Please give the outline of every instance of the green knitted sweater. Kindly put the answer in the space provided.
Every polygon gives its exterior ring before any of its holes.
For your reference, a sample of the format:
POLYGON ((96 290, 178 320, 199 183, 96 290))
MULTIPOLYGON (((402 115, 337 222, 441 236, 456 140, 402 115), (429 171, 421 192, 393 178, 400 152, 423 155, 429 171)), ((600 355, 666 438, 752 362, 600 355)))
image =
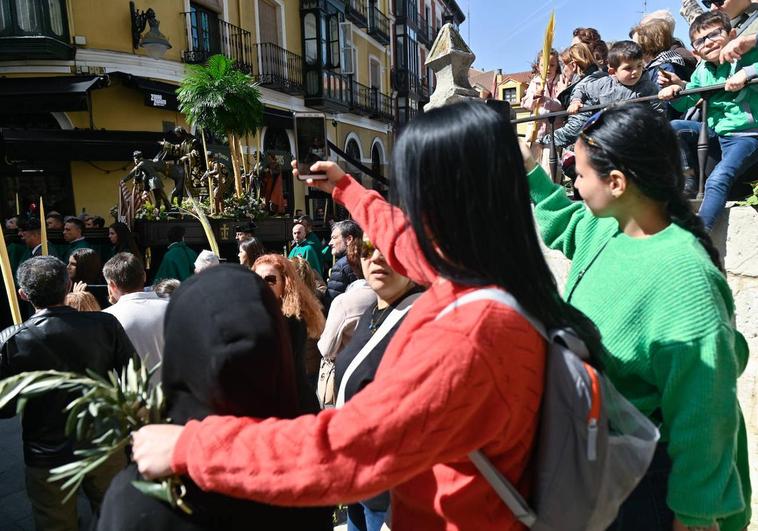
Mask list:
POLYGON ((747 341, 734 328, 734 302, 724 275, 715 267, 693 234, 673 223, 650 238, 632 238, 621 232, 615 218, 596 218, 583 203, 569 201, 563 188, 553 183, 539 165, 528 176, 535 214, 545 245, 564 253, 572 262, 564 298, 596 323, 609 354, 604 361, 606 374, 622 394, 659 426, 672 461, 667 502, 682 523, 692 526, 706 526, 718 519, 722 530, 742 530, 750 518, 750 488, 744 428, 736 394, 736 381, 748 361, 747 341))

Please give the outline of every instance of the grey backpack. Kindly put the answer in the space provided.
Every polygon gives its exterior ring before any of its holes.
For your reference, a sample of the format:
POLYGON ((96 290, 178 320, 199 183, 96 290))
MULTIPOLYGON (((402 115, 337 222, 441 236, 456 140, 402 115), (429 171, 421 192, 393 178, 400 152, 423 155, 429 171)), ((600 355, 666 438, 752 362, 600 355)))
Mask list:
POLYGON ((535 477, 531 506, 480 450, 472 452, 469 457, 518 520, 531 529, 542 531, 604 531, 614 520, 622 503, 644 475, 652 459, 659 436, 657 428, 615 389, 603 374, 588 364, 589 353, 583 342, 569 329, 546 331, 540 322, 531 317, 509 293, 499 289, 481 289, 462 296, 439 313, 438 320, 458 307, 475 301, 488 300, 504 304, 521 314, 548 342, 544 392, 541 407, 540 423, 533 460, 535 477))

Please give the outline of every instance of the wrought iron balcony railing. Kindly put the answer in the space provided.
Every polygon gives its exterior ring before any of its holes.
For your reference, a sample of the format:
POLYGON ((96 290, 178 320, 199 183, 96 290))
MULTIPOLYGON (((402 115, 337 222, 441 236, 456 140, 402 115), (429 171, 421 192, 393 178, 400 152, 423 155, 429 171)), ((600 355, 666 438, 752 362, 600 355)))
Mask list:
POLYGON ((370 7, 369 14, 369 20, 368 33, 381 43, 387 46, 390 42, 390 22, 388 17, 380 11, 378 7, 374 4, 370 7))
POLYGON ((211 55, 222 54, 233 60, 237 68, 248 73, 252 73, 253 51, 251 33, 239 27, 222 20, 218 20, 206 26, 200 19, 202 12, 185 12, 188 30, 187 41, 187 48, 183 54, 184 62, 192 64, 204 64, 211 55))
POLYGON ((273 43, 255 43, 253 47, 252 59, 253 61, 252 76, 260 85, 290 94, 301 94, 303 90, 302 71, 303 73, 302 57, 273 43))
POLYGON ((345 0, 345 15, 347 19, 353 22, 358 26, 362 28, 368 28, 368 11, 367 0, 345 0))

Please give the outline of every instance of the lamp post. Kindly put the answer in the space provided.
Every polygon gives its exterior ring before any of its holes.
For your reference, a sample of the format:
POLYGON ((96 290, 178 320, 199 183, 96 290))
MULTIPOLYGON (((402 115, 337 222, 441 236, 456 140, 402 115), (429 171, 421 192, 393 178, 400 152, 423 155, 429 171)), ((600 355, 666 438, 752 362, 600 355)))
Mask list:
POLYGON ((159 30, 159 22, 154 11, 151 7, 146 11, 140 11, 136 9, 134 1, 130 1, 131 28, 132 32, 133 47, 136 51, 141 46, 149 56, 155 59, 159 59, 172 47, 169 41, 159 30), (143 37, 142 33, 149 24, 149 30, 143 37))

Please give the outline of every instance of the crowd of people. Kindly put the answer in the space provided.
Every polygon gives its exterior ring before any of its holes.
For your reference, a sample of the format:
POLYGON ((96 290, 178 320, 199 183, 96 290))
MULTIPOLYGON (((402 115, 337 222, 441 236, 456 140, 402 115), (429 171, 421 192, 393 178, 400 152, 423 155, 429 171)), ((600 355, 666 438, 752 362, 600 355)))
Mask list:
MULTIPOLYGON (((710 3, 713 10, 695 9, 697 2, 683 0, 682 13, 690 23, 689 34, 692 50, 674 36, 675 20, 670 11, 662 10, 648 14, 629 33, 629 39, 606 43, 595 28, 576 28, 570 46, 561 53, 552 50, 546 81, 542 79, 543 60, 541 52, 533 64, 534 75, 520 104, 538 115, 565 110, 569 113, 567 121, 556 120, 554 133, 549 131, 545 120, 535 122, 530 138, 532 156, 548 169, 551 143, 559 149, 572 147, 591 113, 582 111, 583 107, 616 104, 646 96, 654 97, 649 105, 671 120, 681 147, 681 162, 684 174, 683 189, 687 198, 695 198, 699 191, 700 172, 697 145, 701 126, 700 101, 703 97, 708 104, 706 117, 709 135, 708 155, 704 193, 699 212, 707 230, 711 230, 722 213, 731 189, 740 180, 758 169, 758 134, 754 126, 758 100, 748 83, 756 78, 758 18, 758 5, 748 0, 728 0, 710 3), (678 97, 680 91, 724 84, 724 90, 678 97)), ((576 174, 573 149, 567 149, 563 156, 565 174, 573 180, 576 174)))
MULTIPOLYGON (((69 245, 42 257, 39 219, 15 220, 26 251, 15 271, 20 297, 31 309, 25 323, 0 332, 0 379, 26 371, 52 369, 100 374, 123 368, 130 359, 155 371, 149 385, 163 385, 168 423, 146 426, 133 434, 133 447, 90 473, 83 485, 100 530, 332 529, 335 505, 346 504, 348 530, 524 529, 468 456, 479 449, 527 500, 535 485, 533 463, 545 386, 546 344, 532 322, 550 329, 570 327, 591 352, 589 360, 662 433, 651 464, 608 528, 614 531, 742 531, 751 523, 751 489, 745 427, 735 383, 747 364, 748 344, 734 325, 735 304, 709 231, 723 206, 723 190, 750 165, 755 137, 742 122, 754 98, 743 87, 755 74, 755 34, 737 37, 730 19, 749 24, 728 9, 753 10, 737 0, 727 0, 694 17, 690 31, 695 56, 673 38, 673 23, 665 13, 654 13, 631 30, 632 39, 606 44, 593 28, 578 28, 568 50, 551 55, 546 85, 535 75, 524 103, 538 111, 572 110, 554 138, 574 150, 576 202, 546 174, 544 144, 553 138, 540 123, 532 145, 519 140, 512 124, 486 105, 468 101, 423 113, 405 127, 394 148, 392 167, 397 205, 363 186, 331 161, 313 165, 326 179, 308 182, 345 207, 352 218, 332 224, 328 243, 319 238, 308 215, 296 218, 288 255, 268 253, 251 223, 237 227, 238 264, 226 264, 210 251, 193 252, 178 225, 168 232, 169 246, 150 287, 140 249, 125 224, 111 224, 109 253, 95 252, 82 236, 82 219, 51 217, 69 245), (715 165, 699 216, 692 211, 684 184, 694 168, 686 146, 695 127, 678 116, 696 102, 676 96, 683 86, 705 86, 723 79, 727 90, 709 96, 715 165), (131 481, 178 476, 183 510, 139 492, 131 481), (573 261, 562 297, 543 256, 540 240, 573 261), (662 96, 657 103, 627 103, 587 116, 582 107, 650 94, 662 96), (516 299, 530 318, 492 299, 476 298, 482 289, 506 291, 516 299), (495 246, 490 235, 494 220, 500 220, 495 246)), ((76 505, 49 478, 51 469, 73 462, 76 443, 65 431, 67 392, 29 398, 22 424, 27 487, 37 529, 78 530, 76 505)), ((10 403, 0 416, 16 415, 16 403, 10 403)))

